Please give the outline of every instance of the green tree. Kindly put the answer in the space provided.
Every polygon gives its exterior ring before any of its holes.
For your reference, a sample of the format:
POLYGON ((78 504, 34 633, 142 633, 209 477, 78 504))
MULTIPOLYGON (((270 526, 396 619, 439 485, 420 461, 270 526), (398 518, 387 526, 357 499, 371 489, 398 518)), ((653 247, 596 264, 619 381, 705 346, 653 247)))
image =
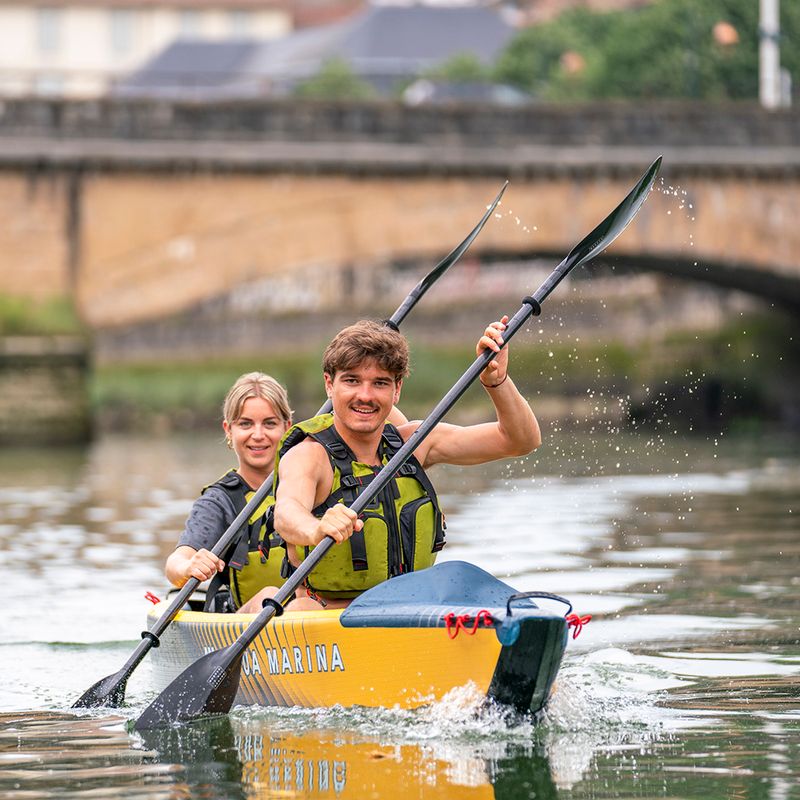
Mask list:
POLYGON ((446 80, 457 83, 485 81, 490 79, 490 69, 473 54, 465 52, 454 55, 438 66, 424 73, 424 77, 446 80))
POLYGON ((376 93, 372 86, 357 75, 346 61, 340 58, 332 58, 324 63, 318 73, 306 81, 299 84, 294 91, 295 96, 304 98, 346 100, 351 99, 368 99, 374 97, 376 93))
POLYGON ((593 62, 601 57, 599 44, 607 35, 607 30, 614 22, 617 15, 593 13, 583 9, 565 12, 552 22, 529 27, 515 37, 496 62, 494 76, 496 80, 514 85, 544 99, 581 99, 588 95, 582 79, 576 80, 565 71, 562 65, 562 57, 569 52, 579 53, 586 63, 588 71, 594 69, 593 62))
MULTIPOLYGON (((650 98, 755 99, 758 95, 758 3, 753 0, 659 0, 636 10, 601 13, 578 11, 566 13, 551 22, 529 28, 516 36, 496 64, 496 77, 551 100, 606 98, 650 98), (721 22, 730 24, 738 34, 737 43, 721 44, 713 38, 714 26, 721 22), (580 58, 565 59, 565 53, 575 53, 580 58)), ((781 5, 781 60, 797 87, 800 82, 800 1, 786 0, 781 5)))

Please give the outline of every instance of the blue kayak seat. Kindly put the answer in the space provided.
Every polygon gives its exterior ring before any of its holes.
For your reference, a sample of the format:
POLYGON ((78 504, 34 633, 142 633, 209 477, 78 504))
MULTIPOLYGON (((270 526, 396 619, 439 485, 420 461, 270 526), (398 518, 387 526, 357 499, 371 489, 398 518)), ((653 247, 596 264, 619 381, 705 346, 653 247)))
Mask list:
MULTIPOLYGON (((380 626, 385 627, 438 627, 442 625, 443 615, 452 612, 458 615, 488 609, 497 619, 505 617, 507 600, 516 590, 475 565, 459 561, 452 561, 438 564, 426 569, 392 578, 365 592, 355 599, 342 613, 340 619, 342 625, 348 627, 380 626)), ((524 604, 528 609, 537 607, 528 599, 524 604)))

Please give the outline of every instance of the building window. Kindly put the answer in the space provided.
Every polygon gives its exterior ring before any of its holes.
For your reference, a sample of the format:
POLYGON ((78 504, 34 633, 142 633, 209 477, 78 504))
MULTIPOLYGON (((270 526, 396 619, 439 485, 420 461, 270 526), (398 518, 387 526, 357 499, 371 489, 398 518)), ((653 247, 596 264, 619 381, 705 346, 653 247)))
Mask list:
POLYGON ((43 7, 37 10, 37 42, 39 51, 45 53, 54 53, 59 50, 61 41, 62 15, 61 9, 43 7))
POLYGON ((110 19, 111 48, 113 53, 123 55, 130 53, 133 49, 134 45, 134 34, 135 16, 133 11, 129 9, 112 9, 110 19))
POLYGON ((229 31, 232 36, 238 38, 247 38, 253 35, 253 17, 252 13, 244 10, 231 10, 228 15, 229 27, 229 31))
POLYGON ((200 36, 201 30, 201 15, 199 11, 195 10, 184 10, 180 12, 179 23, 179 36, 186 38, 196 38, 200 36))

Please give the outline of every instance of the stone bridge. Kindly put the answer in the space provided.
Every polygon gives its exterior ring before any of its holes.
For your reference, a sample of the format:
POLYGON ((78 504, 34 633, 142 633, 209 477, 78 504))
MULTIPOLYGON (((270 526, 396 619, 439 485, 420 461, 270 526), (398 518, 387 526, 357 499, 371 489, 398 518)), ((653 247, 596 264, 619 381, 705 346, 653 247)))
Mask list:
POLYGON ((132 102, 78 103, 7 100, 0 109, 0 249, 0 292, 38 297, 71 293, 84 319, 94 328, 145 323, 226 299, 242 307, 337 307, 352 289, 381 291, 371 276, 376 266, 437 261, 467 233, 506 179, 511 181, 501 208, 474 245, 474 252, 493 259, 560 258, 617 204, 655 156, 664 154, 662 179, 634 223, 608 252, 607 260, 745 291, 796 313, 800 303, 800 112, 766 112, 754 106, 595 106, 510 109, 411 109, 385 104, 350 105, 261 103, 202 106, 132 102))

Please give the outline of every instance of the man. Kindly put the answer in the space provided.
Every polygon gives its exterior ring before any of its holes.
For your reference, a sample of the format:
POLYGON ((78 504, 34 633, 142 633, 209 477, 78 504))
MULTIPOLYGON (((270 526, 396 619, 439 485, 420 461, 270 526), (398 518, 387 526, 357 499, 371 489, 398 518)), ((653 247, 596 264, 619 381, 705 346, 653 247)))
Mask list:
POLYGON ((307 580, 308 597, 299 596, 286 608, 294 610, 342 607, 363 590, 397 574, 430 566, 443 543, 442 520, 433 488, 424 469, 439 463, 471 465, 530 453, 541 444, 539 426, 533 412, 508 375, 508 348, 500 349, 508 317, 487 327, 476 348, 478 353, 487 348, 498 353, 479 377, 494 405, 497 421, 464 427, 440 422, 419 446, 408 464, 359 518, 347 507, 378 471, 420 425, 419 421, 402 424, 396 429, 385 423, 393 405, 399 401, 403 380, 408 374, 408 344, 401 334, 376 322, 363 321, 342 330, 331 342, 322 358, 326 391, 333 404, 333 414, 315 418, 290 428, 279 449, 274 527, 286 542, 291 562, 296 565, 328 535, 336 542, 307 580))

